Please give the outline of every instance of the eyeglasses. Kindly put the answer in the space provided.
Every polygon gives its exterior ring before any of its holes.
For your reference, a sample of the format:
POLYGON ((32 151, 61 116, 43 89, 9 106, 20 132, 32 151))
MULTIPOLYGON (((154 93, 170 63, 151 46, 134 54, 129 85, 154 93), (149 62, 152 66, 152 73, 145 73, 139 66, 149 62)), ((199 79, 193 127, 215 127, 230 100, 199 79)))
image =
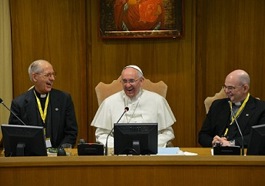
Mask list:
POLYGON ((222 87, 224 90, 233 91, 237 88, 241 87, 244 85, 236 86, 229 86, 223 85, 222 87))
POLYGON ((37 73, 42 75, 46 78, 49 78, 54 77, 55 78, 56 77, 56 73, 54 72, 50 73, 37 73))
POLYGON ((121 83, 125 84, 130 83, 128 84, 133 84, 141 78, 137 78, 139 79, 123 79, 122 78, 121 83))

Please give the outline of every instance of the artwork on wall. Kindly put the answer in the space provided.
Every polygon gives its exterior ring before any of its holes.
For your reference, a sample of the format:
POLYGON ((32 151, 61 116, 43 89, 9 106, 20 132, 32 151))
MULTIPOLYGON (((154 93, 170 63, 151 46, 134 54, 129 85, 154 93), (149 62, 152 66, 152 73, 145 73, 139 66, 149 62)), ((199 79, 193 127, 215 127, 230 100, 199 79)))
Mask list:
POLYGON ((105 39, 126 38, 180 38, 183 34, 183 14, 184 16, 183 7, 183 0, 100 0, 100 33, 101 37, 105 39))

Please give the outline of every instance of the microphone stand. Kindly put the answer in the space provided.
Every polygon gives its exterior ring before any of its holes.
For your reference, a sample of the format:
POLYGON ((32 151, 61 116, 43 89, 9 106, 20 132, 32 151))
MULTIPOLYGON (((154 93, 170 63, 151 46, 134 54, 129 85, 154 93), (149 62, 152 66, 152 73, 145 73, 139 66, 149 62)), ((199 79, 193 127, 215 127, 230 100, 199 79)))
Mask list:
MULTIPOLYGON (((108 134, 106 138, 105 150, 105 154, 103 154, 107 156, 108 154, 108 139, 111 134, 114 130, 114 125, 113 127, 109 133, 108 134)), ((124 111, 120 117, 117 121, 116 123, 120 123, 119 122, 123 116, 129 109, 128 107, 125 107, 124 111)))
POLYGON ((24 125, 26 125, 14 112, 5 105, 4 101, 0 98, 0 103, 13 115, 24 125))
MULTIPOLYGON (((238 129, 239 132, 241 136, 242 142, 241 153, 243 157, 244 155, 244 138, 239 125, 236 117, 235 116, 234 111, 233 113, 232 106, 229 106, 232 107, 230 108, 231 112, 232 118, 234 118, 234 120, 238 129)), ((233 104, 230 104, 232 102, 230 100, 229 103, 229 104, 231 105, 233 104)))

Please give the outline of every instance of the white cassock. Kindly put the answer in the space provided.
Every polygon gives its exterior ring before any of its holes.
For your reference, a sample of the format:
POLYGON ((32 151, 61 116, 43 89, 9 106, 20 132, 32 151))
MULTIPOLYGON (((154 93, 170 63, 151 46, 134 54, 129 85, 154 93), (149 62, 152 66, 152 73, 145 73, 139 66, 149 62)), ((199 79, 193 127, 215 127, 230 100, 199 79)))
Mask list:
MULTIPOLYGON (((131 99, 125 94, 123 90, 110 96, 103 101, 98 110, 91 124, 93 126, 97 128, 95 133, 96 141, 100 142, 105 145, 106 139, 108 135, 112 129, 114 125, 119 119, 124 111, 125 107, 128 107, 129 109, 120 120, 119 123, 158 123, 158 147, 165 147, 168 141, 174 139, 174 132, 171 126, 176 122, 174 115, 172 112, 170 107, 165 98, 156 93, 142 89, 139 93, 135 98, 131 99)), ((114 146, 113 137, 111 134, 108 139, 108 147, 111 148, 114 146)))

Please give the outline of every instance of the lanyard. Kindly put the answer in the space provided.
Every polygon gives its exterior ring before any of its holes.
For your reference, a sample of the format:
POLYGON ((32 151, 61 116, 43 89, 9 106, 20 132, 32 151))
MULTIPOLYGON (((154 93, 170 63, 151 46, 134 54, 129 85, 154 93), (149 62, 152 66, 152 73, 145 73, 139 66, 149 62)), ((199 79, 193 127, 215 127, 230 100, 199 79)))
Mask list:
MULTIPOLYGON (((230 114, 232 115, 230 124, 228 125, 232 125, 234 123, 235 119, 237 119, 245 107, 246 104, 249 99, 250 95, 249 92, 246 98, 242 104, 239 109, 234 116, 234 114, 230 114)), ((229 102, 231 113, 233 112, 232 109, 232 102, 229 102)), ((225 131, 224 136, 227 136, 228 130, 228 126, 225 131)))
POLYGON ((46 119, 48 106, 49 100, 49 92, 47 97, 47 99, 46 97, 44 112, 41 105, 40 100, 37 96, 35 92, 34 90, 34 93, 37 101, 38 107, 41 117, 41 118, 43 121, 44 124, 46 119))

